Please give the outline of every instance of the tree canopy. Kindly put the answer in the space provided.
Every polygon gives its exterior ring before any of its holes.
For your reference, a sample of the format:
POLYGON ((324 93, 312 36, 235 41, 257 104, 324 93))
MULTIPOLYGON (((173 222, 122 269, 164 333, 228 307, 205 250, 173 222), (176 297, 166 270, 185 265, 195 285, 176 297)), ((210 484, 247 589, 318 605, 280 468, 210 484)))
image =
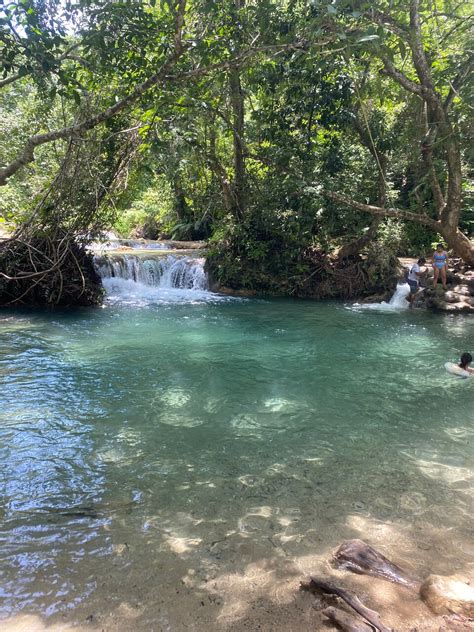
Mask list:
POLYGON ((311 265, 305 254, 317 248, 349 256, 380 239, 401 252, 422 251, 441 236, 454 253, 473 264, 472 157, 469 153, 473 55, 469 40, 473 17, 469 4, 443 0, 379 0, 372 2, 341 0, 230 0, 222 4, 209 0, 77 1, 19 0, 5 3, 0 11, 2 74, 0 79, 1 129, 0 156, 1 214, 16 226, 58 227, 72 234, 92 235, 115 226, 127 232, 140 222, 152 235, 211 238, 225 268, 226 252, 235 265, 280 269, 281 275, 309 273, 311 265))

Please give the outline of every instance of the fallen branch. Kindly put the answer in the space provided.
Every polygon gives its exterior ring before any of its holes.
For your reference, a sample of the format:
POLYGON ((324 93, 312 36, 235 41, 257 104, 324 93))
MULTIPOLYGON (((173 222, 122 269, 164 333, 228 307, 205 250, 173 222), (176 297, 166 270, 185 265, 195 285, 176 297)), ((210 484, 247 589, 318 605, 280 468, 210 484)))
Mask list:
POLYGON ((318 592, 320 591, 324 593, 338 596, 351 608, 370 624, 378 632, 395 632, 384 625, 381 621, 378 613, 366 607, 358 598, 355 594, 319 579, 310 575, 310 582, 301 584, 302 588, 311 592, 318 592))

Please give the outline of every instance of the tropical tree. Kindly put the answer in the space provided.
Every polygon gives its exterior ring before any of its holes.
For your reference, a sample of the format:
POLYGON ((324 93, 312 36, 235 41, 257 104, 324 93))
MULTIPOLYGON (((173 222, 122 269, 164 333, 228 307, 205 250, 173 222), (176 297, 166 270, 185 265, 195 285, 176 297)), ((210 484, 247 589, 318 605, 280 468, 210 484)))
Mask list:
MULTIPOLYGON (((423 124, 413 136, 410 148, 418 152, 429 180, 431 200, 416 204, 414 208, 405 208, 389 204, 384 205, 368 204, 333 190, 326 190, 325 195, 334 201, 376 216, 408 220, 427 227, 440 234, 455 253, 469 263, 474 265, 474 244, 459 228, 463 199, 463 172, 462 149, 459 131, 460 107, 468 92, 468 77, 474 61, 474 57, 467 44, 469 29, 473 22, 467 4, 441 1, 426 3, 416 0, 393 2, 349 2, 341 0, 326 6, 334 17, 335 24, 344 29, 354 46, 353 58, 363 61, 370 55, 373 59, 371 81, 376 81, 377 75, 385 77, 400 89, 400 99, 417 102, 423 124)), ((412 193, 414 198, 421 182, 416 182, 412 193)))

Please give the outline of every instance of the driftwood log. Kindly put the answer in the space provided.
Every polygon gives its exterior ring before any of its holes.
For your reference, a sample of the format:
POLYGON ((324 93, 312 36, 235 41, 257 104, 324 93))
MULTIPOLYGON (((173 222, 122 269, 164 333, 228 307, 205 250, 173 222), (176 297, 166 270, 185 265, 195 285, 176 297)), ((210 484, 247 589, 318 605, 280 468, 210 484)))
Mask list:
POLYGON ((383 624, 378 613, 370 609, 363 604, 354 593, 338 587, 325 581, 319 579, 310 575, 310 582, 301 584, 302 588, 311 592, 322 592, 326 594, 334 595, 340 598, 351 608, 356 612, 378 632, 394 632, 383 624))
MULTIPOLYGON (((448 577, 431 575, 422 583, 420 579, 396 565, 371 546, 360 540, 355 539, 343 543, 333 555, 333 560, 338 568, 346 569, 359 574, 363 574, 379 578, 398 584, 415 592, 435 614, 449 614, 439 631, 440 632, 474 630, 474 588, 461 578, 454 576, 448 577)), ((320 592, 338 597, 350 608, 361 617, 363 621, 346 611, 332 606, 327 607, 321 612, 346 632, 394 632, 383 624, 378 613, 366 607, 355 594, 316 577, 310 575, 310 582, 301 583, 301 588, 315 593, 320 592)))
POLYGON ((469 617, 474 617, 474 588, 456 576, 447 577, 435 575, 431 575, 422 583, 420 579, 402 569, 392 562, 371 546, 360 540, 354 539, 342 544, 333 556, 335 564, 340 568, 346 569, 356 573, 377 577, 403 586, 416 591, 428 607, 436 614, 446 614, 455 613, 469 617))
POLYGON ((360 540, 356 539, 344 542, 334 554, 334 561, 338 567, 360 574, 364 574, 380 578, 406 587, 418 591, 421 584, 419 579, 399 567, 371 546, 360 540))

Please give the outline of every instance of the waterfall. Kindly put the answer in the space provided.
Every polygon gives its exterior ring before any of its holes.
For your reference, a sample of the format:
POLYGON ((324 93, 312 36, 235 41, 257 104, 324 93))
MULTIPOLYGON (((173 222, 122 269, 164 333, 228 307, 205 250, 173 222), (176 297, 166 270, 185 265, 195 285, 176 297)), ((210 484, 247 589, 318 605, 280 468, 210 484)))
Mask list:
POLYGON ((407 300, 406 300, 410 290, 408 283, 402 283, 397 285, 396 289, 389 302, 372 303, 362 304, 356 303, 350 307, 351 309, 362 310, 389 311, 398 311, 406 309, 410 306, 407 300))
POLYGON ((125 298, 155 299, 171 301, 193 300, 204 296, 211 295, 207 290, 207 277, 204 267, 205 259, 201 258, 151 255, 142 256, 131 254, 104 254, 95 256, 94 260, 96 268, 101 278, 108 297, 125 298))
POLYGON ((394 293, 390 300, 388 305, 395 309, 403 309, 407 308, 409 304, 406 299, 410 291, 410 287, 407 282, 406 283, 398 284, 394 293))
POLYGON ((164 257, 141 257, 136 255, 126 254, 95 257, 95 262, 97 270, 103 281, 112 278, 122 279, 149 286, 164 288, 172 288, 206 290, 207 286, 207 279, 204 269, 204 258, 197 258, 168 256, 164 257))

